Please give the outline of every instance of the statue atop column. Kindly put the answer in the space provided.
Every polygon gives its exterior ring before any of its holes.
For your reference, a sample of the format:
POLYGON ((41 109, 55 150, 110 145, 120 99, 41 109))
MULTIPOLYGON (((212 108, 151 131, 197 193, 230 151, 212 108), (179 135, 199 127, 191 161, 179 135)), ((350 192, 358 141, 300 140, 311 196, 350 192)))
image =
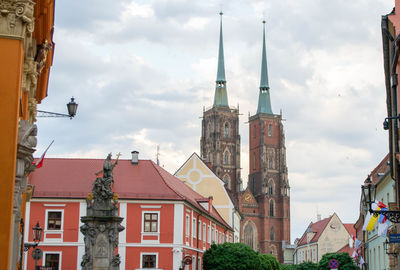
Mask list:
POLYGON ((116 160, 113 164, 110 153, 105 160, 103 166, 103 176, 99 176, 101 172, 96 174, 97 177, 93 184, 92 193, 89 194, 86 200, 87 204, 87 215, 80 218, 83 224, 79 230, 84 234, 85 250, 81 264, 83 270, 103 270, 110 269, 114 270, 119 269, 120 259, 119 254, 115 254, 115 250, 118 245, 118 234, 125 228, 120 224, 124 218, 118 217, 118 196, 112 190, 111 186, 114 181, 113 176, 113 169, 118 163, 119 153, 116 160))

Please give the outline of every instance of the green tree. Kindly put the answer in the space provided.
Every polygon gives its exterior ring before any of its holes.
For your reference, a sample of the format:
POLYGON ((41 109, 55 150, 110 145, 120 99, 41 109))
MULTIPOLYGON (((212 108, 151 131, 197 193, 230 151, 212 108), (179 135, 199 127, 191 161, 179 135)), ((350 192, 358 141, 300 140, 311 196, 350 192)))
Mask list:
POLYGON ((272 265, 275 265, 273 260, 268 257, 264 257, 264 255, 259 254, 252 249, 248 246, 244 244, 240 243, 226 243, 218 245, 212 243, 211 247, 203 254, 203 269, 206 270, 275 270, 272 265))
POLYGON ((280 265, 275 256, 268 254, 259 254, 260 260, 261 260, 261 264, 263 268, 261 269, 281 270, 280 265), (271 268, 268 268, 269 267, 271 268))
POLYGON ((297 269, 296 265, 290 264, 282 264, 280 265, 281 269, 282 270, 297 270, 297 269))
POLYGON ((309 262, 303 262, 297 265, 296 270, 318 270, 318 264, 311 262, 307 261, 309 262))
POLYGON ((323 256, 318 265, 318 270, 327 270, 331 269, 329 266, 329 262, 333 259, 337 260, 339 264, 339 268, 337 269, 344 270, 356 270, 359 268, 354 264, 353 260, 348 253, 328 253, 324 255, 323 256))

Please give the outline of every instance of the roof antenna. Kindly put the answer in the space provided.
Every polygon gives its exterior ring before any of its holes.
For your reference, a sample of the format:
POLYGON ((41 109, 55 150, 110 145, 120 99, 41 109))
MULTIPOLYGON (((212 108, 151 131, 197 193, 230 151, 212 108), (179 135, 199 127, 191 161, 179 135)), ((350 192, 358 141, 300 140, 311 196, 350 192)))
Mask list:
POLYGON ((156 159, 156 163, 159 167, 160 162, 159 161, 160 151, 159 153, 160 149, 159 145, 157 145, 157 150, 156 159))

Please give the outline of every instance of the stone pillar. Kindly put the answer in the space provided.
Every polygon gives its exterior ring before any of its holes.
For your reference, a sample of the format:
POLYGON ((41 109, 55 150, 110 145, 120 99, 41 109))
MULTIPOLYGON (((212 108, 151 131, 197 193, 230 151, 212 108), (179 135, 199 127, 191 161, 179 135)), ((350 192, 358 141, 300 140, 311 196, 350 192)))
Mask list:
POLYGON ((118 234, 125 228, 120 224, 124 218, 118 216, 118 196, 111 191, 111 183, 113 183, 113 176, 112 171, 118 160, 112 165, 111 158, 110 154, 104 162, 103 177, 98 177, 94 182, 92 191, 87 198, 87 215, 81 218, 82 225, 79 230, 84 234, 85 252, 83 256, 81 264, 83 270, 103 270, 110 269, 114 270, 119 269, 120 257, 115 251, 118 245, 118 234))
POLYGON ((21 199, 13 197, 23 192, 24 184, 24 176, 26 172, 22 172, 24 165, 17 161, 18 130, 20 126, 19 119, 28 119, 27 115, 21 115, 21 111, 24 111, 23 100, 28 94, 22 90, 23 80, 25 76, 25 62, 29 57, 33 59, 36 50, 36 46, 32 38, 32 34, 34 29, 34 8, 35 2, 30 0, 0 0, 0 60, 0 121, 2 124, 2 130, 7 131, 0 134, 0 170, 2 173, 2 187, 0 190, 0 204, 2 207, 2 214, 0 218, 0 252, 4 259, 0 261, 0 269, 15 269, 18 255, 19 236, 17 237, 19 228, 20 206, 21 199))
POLYGON ((14 188, 13 214, 12 235, 12 247, 11 268, 14 269, 14 266, 20 261, 22 253, 21 250, 22 246, 20 240, 23 233, 21 230, 20 223, 22 216, 21 209, 23 201, 23 195, 27 186, 27 175, 35 169, 34 165, 32 164, 33 160, 33 155, 37 142, 37 129, 36 125, 32 124, 25 120, 21 120, 19 123, 18 136, 17 155, 16 172, 14 188))

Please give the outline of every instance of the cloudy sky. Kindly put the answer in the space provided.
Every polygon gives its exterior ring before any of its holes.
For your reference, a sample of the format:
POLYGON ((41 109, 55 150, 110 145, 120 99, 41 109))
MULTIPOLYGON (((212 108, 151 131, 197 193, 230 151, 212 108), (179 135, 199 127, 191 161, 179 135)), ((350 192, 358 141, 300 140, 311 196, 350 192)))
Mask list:
POLYGON ((390 12, 394 5, 394 0, 361 0, 345 1, 303 0, 257 1, 253 0, 209 1, 159 0, 148 1, 70 0, 56 2, 56 9, 54 41, 56 45, 47 98, 40 104, 38 109, 64 113, 71 95, 79 102, 78 115, 72 120, 65 118, 38 118, 39 142, 36 155, 40 155, 51 141, 56 140, 48 153, 47 157, 105 158, 108 152, 122 152, 122 158, 130 158, 131 150, 138 150, 142 159, 155 159, 157 144, 161 150, 160 162, 169 172, 174 173, 193 152, 199 153, 202 108, 212 106, 216 75, 219 22, 219 12, 222 6, 226 72, 229 102, 231 106, 240 106, 240 132, 242 140, 241 164, 243 181, 247 183, 248 165, 248 115, 256 112, 260 78, 263 17, 267 22, 267 54, 273 113, 283 112, 291 193, 292 241, 301 235, 310 221, 316 221, 317 210, 324 218, 336 212, 344 223, 354 223, 358 217, 360 184, 388 152, 387 133, 381 128, 386 112, 380 24, 381 16, 390 12))

